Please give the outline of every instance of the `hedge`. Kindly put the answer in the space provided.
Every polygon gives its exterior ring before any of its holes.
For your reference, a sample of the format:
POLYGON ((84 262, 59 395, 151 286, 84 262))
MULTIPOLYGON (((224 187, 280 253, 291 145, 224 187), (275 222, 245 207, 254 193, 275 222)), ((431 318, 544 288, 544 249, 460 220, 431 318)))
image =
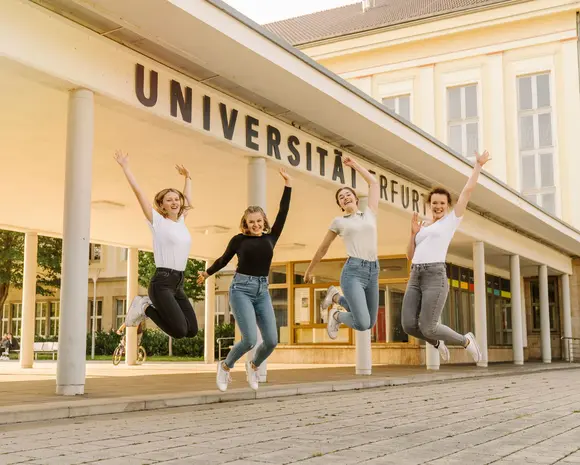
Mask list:
MULTIPOLYGON (((174 356, 189 357, 204 357, 204 331, 202 328, 195 337, 191 338, 173 339, 172 344, 172 352, 174 356)), ((154 330, 146 329, 143 334, 142 343, 141 343, 148 355, 165 356, 169 354, 168 336, 164 333, 158 330, 154 330)), ((120 342, 121 336, 112 331, 108 332, 100 331, 95 332, 95 355, 112 355, 115 349, 120 342)), ((217 348, 217 339, 223 337, 234 337, 234 324, 224 324, 215 326, 215 356, 218 357, 217 348)), ((87 333, 87 355, 91 355, 91 342, 92 338, 91 333, 87 333)))

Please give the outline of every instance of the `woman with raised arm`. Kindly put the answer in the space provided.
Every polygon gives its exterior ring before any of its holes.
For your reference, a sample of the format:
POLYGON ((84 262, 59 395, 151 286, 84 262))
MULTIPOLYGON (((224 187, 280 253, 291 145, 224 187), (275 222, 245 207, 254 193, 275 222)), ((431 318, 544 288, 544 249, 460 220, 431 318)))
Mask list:
POLYGON ((153 235, 153 246, 156 269, 148 288, 148 297, 136 296, 127 311, 126 326, 138 326, 147 316, 165 333, 174 338, 194 337, 198 331, 198 324, 194 310, 183 289, 184 275, 190 251, 191 237, 184 221, 191 207, 191 179, 189 171, 183 166, 177 165, 176 169, 185 179, 184 193, 172 188, 165 189, 155 194, 153 206, 139 187, 129 167, 129 156, 117 150, 115 156, 139 202, 153 235))
POLYGON ((231 380, 230 371, 238 360, 257 344, 257 326, 264 340, 257 349, 252 361, 245 364, 248 382, 252 390, 257 390, 259 381, 258 368, 274 350, 278 342, 275 315, 270 295, 268 278, 274 249, 283 229, 288 214, 291 196, 291 176, 282 168, 280 173, 285 182, 285 185, 278 213, 274 223, 271 227, 263 209, 257 205, 248 207, 241 218, 240 227, 241 232, 231 239, 223 255, 206 271, 200 272, 198 280, 200 284, 206 279, 226 266, 236 254, 238 258, 238 265, 229 292, 230 305, 237 324, 242 334, 242 339, 232 348, 224 361, 217 364, 217 372, 216 383, 219 390, 226 391, 231 380))
POLYGON ((461 193, 455 208, 450 212, 451 195, 445 188, 435 188, 429 194, 427 200, 430 206, 432 218, 430 222, 420 222, 416 212, 412 218, 410 240, 407 249, 407 258, 412 261, 411 273, 403 301, 402 318, 402 327, 407 334, 425 341, 438 349, 441 358, 446 361, 450 358, 446 344, 459 345, 465 348, 476 363, 481 360, 481 352, 472 332, 462 335, 439 322, 448 294, 449 286, 445 262, 449 245, 462 219, 471 195, 477 183, 482 167, 491 158, 486 150, 483 154, 476 153, 476 162, 472 173, 461 193))
POLYGON ((348 258, 341 272, 340 283, 343 297, 335 286, 330 286, 320 308, 325 311, 331 307, 327 319, 327 331, 330 339, 336 339, 341 323, 360 332, 374 327, 377 318, 379 301, 379 291, 378 284, 379 268, 377 250, 377 217, 379 201, 379 186, 375 177, 357 162, 349 157, 344 157, 343 165, 352 168, 362 176, 369 186, 368 205, 364 212, 358 209, 359 200, 353 189, 347 187, 339 188, 335 195, 336 202, 345 215, 336 217, 331 224, 328 231, 305 273, 305 282, 310 282, 313 270, 326 254, 331 244, 338 234, 345 242, 348 258), (347 311, 342 313, 332 305, 338 304, 347 311))

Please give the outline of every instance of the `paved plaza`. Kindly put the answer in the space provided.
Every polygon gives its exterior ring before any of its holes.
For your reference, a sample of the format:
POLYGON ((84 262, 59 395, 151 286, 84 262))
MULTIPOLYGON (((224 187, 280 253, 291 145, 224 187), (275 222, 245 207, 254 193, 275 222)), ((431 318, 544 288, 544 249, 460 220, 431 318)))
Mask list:
POLYGON ((391 464, 477 464, 580 463, 580 370, 554 370, 527 374, 451 381, 237 402, 59 420, 41 423, 12 424, 0 427, 0 465, 17 463, 59 465, 87 463, 112 464, 218 464, 241 465, 262 464, 341 465, 364 463, 368 465, 391 464))

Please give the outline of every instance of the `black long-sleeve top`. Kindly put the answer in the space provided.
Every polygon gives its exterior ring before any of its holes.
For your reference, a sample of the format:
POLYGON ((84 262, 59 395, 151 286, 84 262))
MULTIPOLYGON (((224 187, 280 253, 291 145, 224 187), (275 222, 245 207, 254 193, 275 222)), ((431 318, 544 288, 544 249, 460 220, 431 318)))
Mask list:
POLYGON ((236 254, 238 257, 238 263, 236 271, 239 273, 252 276, 268 276, 273 256, 274 248, 282 232, 288 214, 291 196, 291 188, 286 186, 281 199, 278 213, 269 233, 258 236, 239 234, 233 237, 230 241, 223 255, 215 261, 213 265, 207 269, 207 273, 211 276, 226 266, 236 254))

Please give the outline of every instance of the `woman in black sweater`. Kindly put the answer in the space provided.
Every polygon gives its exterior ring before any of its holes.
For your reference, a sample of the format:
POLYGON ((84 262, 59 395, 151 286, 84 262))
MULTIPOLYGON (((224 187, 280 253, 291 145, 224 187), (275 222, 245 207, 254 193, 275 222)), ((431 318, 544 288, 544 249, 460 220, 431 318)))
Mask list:
POLYGON ((274 249, 284 226, 288 213, 291 195, 291 178, 284 169, 280 169, 280 173, 285 182, 285 186, 278 213, 274 224, 270 227, 266 214, 260 206, 251 206, 246 209, 240 223, 241 233, 231 239, 224 254, 206 271, 201 272, 198 280, 200 283, 226 266, 234 256, 238 255, 238 264, 235 275, 230 287, 230 304, 237 324, 242 334, 242 340, 234 345, 224 362, 218 362, 216 382, 219 390, 225 391, 231 381, 230 372, 236 362, 257 344, 257 326, 264 340, 257 349, 252 362, 246 362, 246 371, 249 384, 252 389, 257 390, 259 381, 258 368, 274 350, 278 342, 275 316, 269 292, 268 277, 274 249))

